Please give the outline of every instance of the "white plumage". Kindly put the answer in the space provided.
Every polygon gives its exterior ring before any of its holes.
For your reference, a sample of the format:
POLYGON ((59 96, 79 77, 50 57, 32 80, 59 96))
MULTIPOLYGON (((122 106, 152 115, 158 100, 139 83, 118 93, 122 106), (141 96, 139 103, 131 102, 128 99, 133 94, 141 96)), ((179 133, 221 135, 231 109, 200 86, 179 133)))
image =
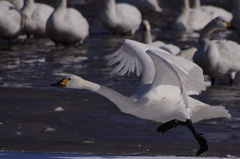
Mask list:
POLYGON ((194 0, 194 8, 199 9, 204 12, 210 13, 211 14, 213 19, 219 16, 223 17, 225 19, 223 20, 230 21, 231 21, 233 17, 232 13, 222 8, 215 6, 209 5, 205 5, 201 6, 200 0, 194 0))
POLYGON ((23 27, 24 20, 22 16, 18 10, 13 8, 16 7, 11 3, 7 1, 3 0, 4 1, 0 1, 0 38, 8 40, 11 39, 17 38, 21 32, 23 27))
POLYGON ((30 34, 37 35, 45 35, 46 31, 46 23, 49 17, 52 13, 54 9, 50 6, 45 4, 37 3, 34 2, 34 0, 25 0, 25 2, 24 6, 22 10, 23 14, 27 16, 27 17, 24 24, 23 32, 27 33, 29 37, 30 34))
POLYGON ((134 6, 126 3, 118 3, 116 4, 115 0, 104 0, 104 5, 103 10, 101 14, 101 19, 103 26, 114 34, 129 34, 134 35, 134 34, 138 29, 140 26, 142 19, 140 11, 134 6))
POLYGON ((240 71, 240 45, 237 43, 232 41, 224 40, 210 40, 210 36, 214 31, 221 30, 226 30, 230 25, 230 23, 225 22, 225 21, 222 17, 218 17, 213 20, 207 25, 205 27, 201 32, 199 39, 199 47, 193 57, 193 61, 197 64, 203 69, 204 73, 214 78, 219 77, 221 77, 225 75, 230 75, 232 80, 235 78, 235 73, 239 71, 240 71))
POLYGON ((201 102, 189 96, 190 95, 197 94, 206 88, 203 81, 202 69, 190 61, 180 57, 175 56, 159 48, 149 45, 130 40, 124 40, 123 46, 115 52, 107 56, 110 65, 117 63, 120 63, 113 71, 113 73, 118 73, 121 75, 131 72, 136 72, 138 76, 142 73, 141 83, 136 91, 130 96, 125 96, 107 87, 85 80, 78 76, 74 75, 68 75, 61 81, 51 86, 58 86, 76 89, 86 89, 100 94, 104 96, 114 103, 122 112, 134 115, 140 118, 165 123, 156 129, 163 133, 170 129, 175 127, 178 125, 185 125, 190 129, 200 146, 200 148, 197 153, 197 156, 208 150, 208 147, 206 139, 196 132, 191 122, 197 122, 204 119, 207 119, 223 117, 230 118, 231 116, 223 106, 211 106, 201 102))
POLYGON ((151 12, 161 12, 162 10, 162 9, 159 5, 157 0, 115 0, 118 2, 124 3, 128 3, 137 7, 142 13, 151 12))
POLYGON ((57 44, 62 44, 66 45, 75 44, 82 44, 84 40, 89 34, 89 25, 87 21, 80 12, 73 8, 67 8, 67 0, 59 0, 59 3, 47 21, 46 28, 46 33, 49 38, 57 44))
POLYGON ((177 18, 173 21, 172 25, 172 29, 179 31, 196 31, 200 30, 209 22, 213 19, 213 17, 211 13, 205 12, 200 9, 196 8, 190 8, 189 4, 189 0, 182 0, 183 6, 181 12, 177 18))
POLYGON ((153 41, 152 38, 151 30, 151 26, 148 20, 143 20, 142 23, 141 28, 142 38, 142 42, 144 42, 144 43, 158 47, 171 53, 172 54, 176 55, 177 54, 180 52, 180 48, 172 44, 167 44, 163 42, 158 40, 159 41, 153 41))
POLYGON ((72 79, 67 82, 66 87, 68 88, 87 89, 98 93, 106 97, 118 106, 122 112, 134 115, 140 118, 156 121, 164 123, 170 120, 175 119, 183 121, 190 118, 194 123, 204 119, 223 117, 229 118, 230 114, 222 106, 216 107, 208 105, 190 97, 189 95, 197 94, 206 88, 203 81, 202 69, 190 61, 183 58, 172 55, 163 50, 156 47, 129 40, 124 40, 123 46, 115 52, 106 57, 111 65, 119 62, 119 64, 113 71, 113 73, 119 73, 120 76, 130 72, 136 72, 138 76, 142 73, 142 76, 140 85, 134 94, 129 97, 122 95, 112 89, 85 80, 75 75, 70 75, 65 79, 72 79))
POLYGON ((24 4, 24 0, 7 0, 10 2, 18 9, 19 9, 19 10, 23 8, 24 4))

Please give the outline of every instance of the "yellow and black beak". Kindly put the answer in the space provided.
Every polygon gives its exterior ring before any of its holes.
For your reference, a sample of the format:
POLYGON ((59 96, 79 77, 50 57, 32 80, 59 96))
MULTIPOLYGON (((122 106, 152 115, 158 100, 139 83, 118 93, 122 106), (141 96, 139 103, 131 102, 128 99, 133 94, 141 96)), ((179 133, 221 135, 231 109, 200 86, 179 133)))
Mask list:
POLYGON ((66 85, 69 79, 64 78, 64 79, 54 84, 49 85, 51 86, 60 87, 66 87, 66 85))
POLYGON ((232 23, 226 22, 225 21, 227 28, 227 29, 232 30, 237 30, 237 28, 235 28, 235 27, 230 24, 232 23))

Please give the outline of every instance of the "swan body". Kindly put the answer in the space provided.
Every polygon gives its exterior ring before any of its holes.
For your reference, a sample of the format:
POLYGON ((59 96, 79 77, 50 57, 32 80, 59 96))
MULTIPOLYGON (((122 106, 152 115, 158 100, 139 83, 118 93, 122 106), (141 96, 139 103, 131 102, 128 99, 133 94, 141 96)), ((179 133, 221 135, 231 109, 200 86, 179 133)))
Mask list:
POLYGON ((225 21, 222 17, 218 17, 213 20, 201 31, 199 39, 199 47, 193 57, 193 61, 201 67, 206 75, 208 75, 213 78, 220 77, 227 75, 230 75, 232 80, 235 78, 235 73, 239 71, 240 71, 240 45, 237 43, 232 41, 224 40, 210 40, 210 37, 211 33, 217 30, 226 30, 230 25, 230 23, 225 22, 225 21))
POLYGON ((32 34, 37 35, 45 35, 46 25, 46 23, 49 17, 52 13, 54 9, 50 6, 45 4, 37 3, 34 2, 34 0, 25 0, 25 4, 22 10, 23 14, 27 16, 26 20, 24 25, 23 32, 27 33, 28 35, 32 34))
POLYGON ((67 0, 59 0, 59 4, 58 5, 50 16, 47 21, 46 28, 46 33, 49 38, 57 44, 71 45, 72 44, 82 44, 85 39, 89 34, 89 25, 87 21, 80 12, 73 8, 67 8, 67 0))
POLYGON ((20 10, 21 9, 23 8, 24 4, 24 0, 9 0, 9 2, 11 2, 16 8, 20 10))
POLYGON ((162 12, 162 8, 159 5, 157 0, 117 0, 118 4, 119 2, 122 3, 128 3, 137 7, 141 12, 141 13, 152 12, 162 12))
POLYGON ((229 22, 231 21, 233 17, 232 13, 222 8, 216 6, 206 5, 201 6, 200 0, 194 0, 194 8, 199 9, 204 12, 208 12, 207 13, 211 14, 213 19, 219 16, 223 17, 225 21, 229 21, 229 22))
POLYGON ((212 15, 209 13, 208 13, 196 8, 190 8, 189 5, 189 0, 182 0, 183 2, 183 6, 181 12, 177 18, 173 21, 172 26, 171 26, 173 30, 180 31, 198 31, 202 29, 205 25, 213 19, 212 15))
POLYGON ((156 47, 144 44, 131 40, 124 40, 123 46, 115 52, 107 56, 110 65, 119 62, 121 63, 114 69, 112 73, 119 73, 119 75, 123 75, 127 73, 136 71, 138 77, 142 72, 142 76, 140 85, 134 94, 129 97, 123 95, 109 88, 83 79, 75 75, 70 75, 65 78, 66 85, 64 85, 66 88, 87 89, 100 94, 106 97, 118 106, 122 112, 134 115, 140 118, 161 122, 163 123, 173 119, 177 119, 184 121, 187 119, 191 119, 194 123, 204 119, 223 117, 229 118, 230 114, 221 106, 211 106, 190 97, 189 95, 197 94, 206 88, 204 84, 202 71, 200 67, 188 60, 172 55, 165 51, 156 47))
POLYGON ((15 6, 11 3, 7 1, 0 1, 0 38, 7 40, 14 39, 18 37, 22 30, 23 26, 23 22, 24 20, 20 12, 16 9, 14 9, 15 6))
POLYGON ((180 52, 180 48, 172 44, 167 44, 161 41, 152 41, 151 28, 150 24, 148 20, 144 20, 142 21, 141 30, 142 36, 142 40, 144 43, 158 47, 171 53, 172 54, 176 55, 177 54, 180 52))
POLYGON ((119 64, 113 71, 113 73, 119 73, 121 76, 127 73, 134 72, 138 75, 142 74, 141 82, 137 90, 130 96, 125 96, 110 88, 85 80, 78 76, 74 75, 68 75, 61 81, 51 86, 58 86, 76 89, 86 89, 100 94, 104 96, 114 103, 122 112, 130 114, 140 118, 165 123, 156 129, 163 133, 170 129, 179 125, 184 125, 189 128, 200 145, 200 148, 196 155, 199 155, 208 150, 207 141, 198 133, 195 130, 192 123, 205 119, 217 118, 222 117, 230 118, 231 116, 223 106, 211 106, 201 102, 188 95, 197 94, 206 88, 204 84, 202 71, 200 67, 188 60, 173 55, 163 50, 153 46, 130 40, 124 40, 123 46, 115 52, 106 57, 111 65, 119 62, 119 64))
POLYGON ((118 3, 116 4, 115 0, 104 0, 104 5, 103 10, 101 14, 101 19, 103 26, 114 34, 129 34, 134 35, 134 34, 138 29, 141 23, 142 19, 141 13, 140 12, 135 6, 125 3, 118 3))

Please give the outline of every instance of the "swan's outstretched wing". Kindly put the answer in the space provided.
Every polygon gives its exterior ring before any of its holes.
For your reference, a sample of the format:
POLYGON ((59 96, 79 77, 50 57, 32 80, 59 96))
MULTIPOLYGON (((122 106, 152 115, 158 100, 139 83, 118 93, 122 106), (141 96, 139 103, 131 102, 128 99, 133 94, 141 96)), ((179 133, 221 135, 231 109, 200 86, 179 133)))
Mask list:
MULTIPOLYGON (((124 75, 128 73, 128 74, 136 72, 137 76, 140 76, 142 72, 141 86, 142 85, 147 84, 151 84, 154 78, 155 74, 155 67, 151 58, 145 52, 149 49, 157 49, 162 50, 156 47, 131 40, 123 40, 123 44, 118 50, 111 54, 104 57, 108 60, 108 65, 112 65, 118 63, 119 63, 112 71, 112 73, 118 73, 118 75, 124 75)), ((167 54, 170 54, 163 50, 161 51, 167 54)))
POLYGON ((147 53, 152 59, 154 63, 156 71, 155 77, 151 87, 151 89, 155 88, 160 85, 171 85, 179 87, 181 91, 182 98, 186 106, 188 106, 188 100, 187 102, 188 94, 199 94, 201 91, 206 89, 206 87, 204 83, 204 79, 202 69, 198 66, 192 62, 186 59, 179 57, 163 53, 161 51, 157 50, 148 50, 147 53))

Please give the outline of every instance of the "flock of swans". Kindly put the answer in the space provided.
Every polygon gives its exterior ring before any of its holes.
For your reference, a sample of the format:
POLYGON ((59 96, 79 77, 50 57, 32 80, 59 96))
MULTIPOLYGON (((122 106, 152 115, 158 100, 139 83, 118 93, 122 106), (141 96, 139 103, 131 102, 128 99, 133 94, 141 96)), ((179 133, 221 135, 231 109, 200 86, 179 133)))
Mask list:
MULTIPOLYGON (((143 36, 141 42, 128 39, 123 40, 123 45, 113 53, 106 56, 109 65, 119 64, 111 71, 121 76, 131 73, 141 76, 141 81, 136 91, 130 96, 123 95, 107 87, 86 80, 76 75, 67 75, 63 80, 51 85, 54 86, 78 89, 86 89, 100 94, 104 96, 114 103, 122 112, 130 114, 143 119, 151 120, 164 123, 157 128, 158 132, 163 133, 179 125, 185 126, 190 130, 200 146, 197 156, 208 150, 208 145, 206 139, 194 129, 193 124, 201 120, 224 117, 229 119, 231 116, 224 106, 212 106, 192 98, 190 95, 195 95, 206 89, 204 82, 204 74, 209 75, 212 79, 212 84, 214 84, 216 78, 227 75, 231 77, 230 84, 232 84, 236 73, 240 70, 240 46, 237 42, 225 40, 211 40, 210 35, 215 31, 233 28, 229 22, 233 19, 233 22, 238 23, 235 17, 229 12, 220 8, 209 6, 201 6, 199 0, 194 0, 194 8, 189 8, 189 0, 182 0, 182 6, 180 14, 172 23, 171 28, 180 31, 200 31, 199 42, 199 47, 188 50, 188 55, 192 61, 183 57, 185 53, 177 46, 159 41, 153 41, 151 35, 151 27, 149 21, 142 18, 145 10, 150 10, 161 13, 162 9, 158 4, 156 0, 141 0, 136 4, 136 0, 128 3, 118 3, 114 0, 103 0, 103 10, 101 14, 101 20, 104 27, 114 34, 118 34, 123 35, 127 34, 134 35, 139 28, 143 36)), ((13 39, 23 32, 27 34, 42 35, 44 34, 55 43, 67 45, 72 44, 82 44, 89 35, 89 25, 87 19, 77 10, 73 8, 67 8, 67 0, 59 0, 57 7, 55 9, 48 5, 36 3, 32 0, 25 0, 24 4, 17 0, 8 1, 2 0, 0 3, 0 38, 5 39, 13 39)), ((240 8, 240 0, 235 0, 235 11, 240 8)))

